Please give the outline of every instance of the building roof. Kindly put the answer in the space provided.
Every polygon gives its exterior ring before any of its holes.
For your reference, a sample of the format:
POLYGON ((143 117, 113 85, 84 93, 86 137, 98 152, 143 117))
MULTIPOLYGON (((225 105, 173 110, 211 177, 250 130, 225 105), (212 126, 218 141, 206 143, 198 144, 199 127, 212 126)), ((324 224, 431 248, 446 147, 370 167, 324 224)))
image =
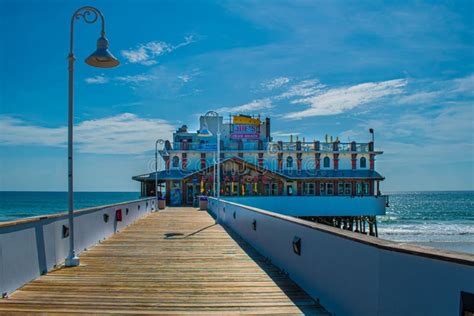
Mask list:
MULTIPOLYGON (((270 172, 275 175, 289 180, 308 179, 365 179, 382 180, 385 178, 377 172, 373 170, 318 170, 314 169, 308 170, 292 170, 274 171, 259 167, 254 164, 237 157, 231 157, 224 160, 220 163, 224 163, 230 160, 243 163, 252 168, 253 167, 264 172, 270 172)), ((144 182, 147 181, 155 181, 155 174, 158 178, 158 182, 163 182, 166 180, 181 180, 194 174, 198 174, 204 171, 210 171, 214 168, 212 165, 202 169, 193 171, 177 170, 175 169, 158 171, 158 173, 152 172, 152 173, 140 175, 132 177, 133 180, 144 182)))
POLYGON ((277 172, 286 178, 291 179, 309 179, 316 178, 320 179, 337 178, 365 179, 383 180, 385 178, 377 172, 373 170, 320 170, 312 169, 310 170, 303 170, 299 171, 295 170, 284 170, 280 172, 277 172))
POLYGON ((160 182, 162 182, 166 180, 180 180, 194 173, 193 171, 178 170, 174 169, 169 169, 171 170, 164 170, 158 171, 158 173, 154 172, 147 174, 140 175, 134 176, 131 178, 134 180, 143 182, 146 181, 155 181, 155 176, 157 175, 159 183, 160 182))
MULTIPOLYGON (((201 174, 205 172, 213 171, 214 165, 210 165, 206 167, 198 170, 191 171, 187 171, 179 169, 162 170, 157 173, 153 172, 152 173, 135 176, 132 177, 133 180, 144 182, 147 181, 155 181, 155 175, 157 174, 158 178, 158 182, 163 182, 166 180, 181 180, 189 177, 195 174, 201 174)), ((229 157, 222 160, 221 165, 229 161, 233 161, 238 163, 242 163, 251 168, 253 168, 262 172, 270 172, 275 175, 281 177, 285 177, 279 174, 267 169, 258 167, 254 164, 244 160, 238 157, 234 156, 235 157, 229 157)))

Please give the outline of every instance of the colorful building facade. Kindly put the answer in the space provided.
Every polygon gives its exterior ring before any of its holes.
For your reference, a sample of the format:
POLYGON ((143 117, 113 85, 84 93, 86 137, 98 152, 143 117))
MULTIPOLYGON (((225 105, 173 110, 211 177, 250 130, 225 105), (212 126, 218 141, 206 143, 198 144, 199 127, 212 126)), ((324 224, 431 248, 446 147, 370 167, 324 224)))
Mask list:
POLYGON ((343 144, 339 139, 307 142, 297 138, 288 142, 273 141, 270 130, 270 119, 238 115, 229 118, 225 123, 222 116, 208 117, 204 116, 200 117, 200 130, 207 129, 212 133, 212 137, 201 137, 198 131, 190 133, 185 125, 180 128, 173 134, 173 142, 167 141, 159 152, 164 162, 164 170, 136 176, 132 179, 141 182, 141 196, 153 196, 155 192, 155 176, 160 186, 161 194, 165 195, 168 205, 192 205, 197 195, 216 195, 216 185, 214 168, 216 159, 217 135, 220 130, 220 180, 221 196, 362 196, 380 196, 380 182, 384 179, 375 169, 376 156, 383 153, 374 149, 374 142, 362 143, 352 142, 343 144))

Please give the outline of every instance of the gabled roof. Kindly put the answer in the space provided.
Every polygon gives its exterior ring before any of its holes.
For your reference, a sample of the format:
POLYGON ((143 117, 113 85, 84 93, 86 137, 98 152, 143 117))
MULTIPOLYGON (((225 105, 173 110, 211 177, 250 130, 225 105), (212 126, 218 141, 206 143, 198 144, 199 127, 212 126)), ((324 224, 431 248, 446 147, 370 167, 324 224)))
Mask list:
MULTIPOLYGON (((159 177, 158 178, 158 182, 163 182, 166 180, 181 180, 205 172, 209 172, 214 169, 214 165, 207 166, 208 167, 193 171, 189 171, 178 169, 162 170, 157 173, 153 172, 148 174, 144 174, 132 177, 133 180, 144 182, 147 181, 155 181, 155 176, 159 177)), ((273 174, 275 176, 281 178, 286 178, 282 175, 267 169, 258 166, 254 164, 244 160, 239 157, 234 156, 221 160, 221 165, 229 161, 233 161, 237 163, 244 164, 250 168, 261 172, 273 174)))

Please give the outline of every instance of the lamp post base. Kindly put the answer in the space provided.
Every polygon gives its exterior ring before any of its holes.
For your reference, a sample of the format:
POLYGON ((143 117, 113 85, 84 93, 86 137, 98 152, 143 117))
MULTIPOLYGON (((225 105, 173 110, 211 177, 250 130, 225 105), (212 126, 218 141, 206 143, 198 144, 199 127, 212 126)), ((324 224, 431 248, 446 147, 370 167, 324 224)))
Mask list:
POLYGON ((67 257, 65 261, 65 266, 68 267, 72 267, 79 266, 80 262, 80 261, 79 257, 75 256, 73 257, 67 257))

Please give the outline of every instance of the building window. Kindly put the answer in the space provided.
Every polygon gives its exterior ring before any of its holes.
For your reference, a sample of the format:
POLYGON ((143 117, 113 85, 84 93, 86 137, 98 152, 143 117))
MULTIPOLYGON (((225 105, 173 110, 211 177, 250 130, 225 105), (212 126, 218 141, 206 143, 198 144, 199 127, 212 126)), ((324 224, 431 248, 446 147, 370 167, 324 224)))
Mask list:
POLYGON ((338 195, 352 195, 352 183, 348 182, 339 182, 337 187, 337 191, 338 195))
POLYGON ((366 159, 365 157, 361 157, 360 160, 360 168, 366 168, 366 159))
POLYGON ((303 194, 306 195, 315 195, 315 184, 310 182, 311 183, 304 183, 304 190, 303 194))
POLYGON ((344 195, 344 183, 338 183, 338 195, 344 195))
POLYGON ((326 195, 326 187, 325 183, 320 183, 320 195, 326 195))
POLYGON ((174 156, 172 159, 172 167, 174 168, 178 168, 179 166, 179 158, 178 156, 174 156))
POLYGON ((333 195, 334 193, 334 187, 333 183, 327 183, 327 187, 326 189, 327 195, 333 195))
POLYGON ((323 167, 325 168, 329 168, 330 166, 330 158, 328 157, 324 157, 323 162, 323 167))
POLYGON ((352 195, 352 183, 346 183, 344 184, 345 188, 345 195, 352 195))
POLYGON ((332 183, 321 183, 320 186, 320 195, 334 195, 334 184, 332 183))
POLYGON ((265 185, 265 194, 268 195, 278 195, 278 184, 276 183, 268 183, 266 184, 265 185))
POLYGON ((290 156, 288 156, 287 159, 287 168, 292 168, 293 166, 293 158, 290 156))
POLYGON ((368 195, 369 193, 369 187, 368 183, 364 182, 358 182, 356 186, 357 195, 368 195))
POLYGON ((363 184, 363 194, 365 195, 369 195, 369 184, 365 182, 363 184))

